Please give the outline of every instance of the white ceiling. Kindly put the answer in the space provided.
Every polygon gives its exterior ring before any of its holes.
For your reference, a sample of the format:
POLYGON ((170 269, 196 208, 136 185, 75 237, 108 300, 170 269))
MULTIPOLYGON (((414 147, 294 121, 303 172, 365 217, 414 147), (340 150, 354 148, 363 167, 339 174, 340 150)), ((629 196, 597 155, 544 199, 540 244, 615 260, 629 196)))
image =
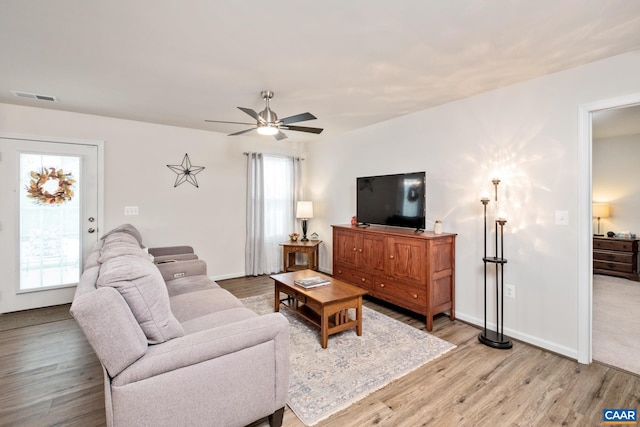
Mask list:
MULTIPOLYGON (((493 89, 640 48, 640 1, 628 0, 422 0, 388 1, 376 0, 274 1, 138 0, 87 1, 83 0, 0 0, 0 102, 42 107, 229 133, 242 130, 242 126, 205 123, 205 119, 250 122, 251 118, 234 107, 264 108, 258 92, 267 88, 276 92, 271 107, 281 117, 309 111, 319 118, 300 125, 325 127, 324 135, 330 136, 493 89), (52 103, 14 97, 13 90, 56 96, 60 102, 52 103)), ((313 140, 319 137, 289 131, 290 140, 313 140)))

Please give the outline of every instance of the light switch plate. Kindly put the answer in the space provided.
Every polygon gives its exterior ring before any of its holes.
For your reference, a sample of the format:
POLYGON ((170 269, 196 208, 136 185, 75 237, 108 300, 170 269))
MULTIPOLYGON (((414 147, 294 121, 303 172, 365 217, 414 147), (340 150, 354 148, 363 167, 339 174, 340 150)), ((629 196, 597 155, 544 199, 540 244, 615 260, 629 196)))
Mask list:
POLYGON ((568 211, 555 210, 555 224, 558 225, 569 225, 569 215, 568 211))

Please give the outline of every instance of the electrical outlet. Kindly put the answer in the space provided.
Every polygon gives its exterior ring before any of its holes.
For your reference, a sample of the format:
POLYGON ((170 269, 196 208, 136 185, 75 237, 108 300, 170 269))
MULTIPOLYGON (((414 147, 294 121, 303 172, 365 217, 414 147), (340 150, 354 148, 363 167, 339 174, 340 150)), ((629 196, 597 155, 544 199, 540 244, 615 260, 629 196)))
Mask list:
POLYGON ((507 284, 505 284, 504 291, 504 296, 510 298, 515 298, 516 296, 516 290, 515 285, 507 284))
POLYGON ((137 206, 125 206, 124 209, 124 215, 128 216, 137 215, 139 214, 139 211, 137 206))

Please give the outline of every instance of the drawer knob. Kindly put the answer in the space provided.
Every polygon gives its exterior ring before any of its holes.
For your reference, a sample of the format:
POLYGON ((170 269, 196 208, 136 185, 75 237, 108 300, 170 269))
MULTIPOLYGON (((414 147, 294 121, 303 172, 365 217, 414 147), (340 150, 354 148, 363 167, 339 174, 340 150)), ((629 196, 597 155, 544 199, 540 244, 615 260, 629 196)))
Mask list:
POLYGON ((413 298, 416 299, 418 298, 418 295, 417 294, 413 294, 413 298))
POLYGON ((382 288, 386 287, 385 286, 385 284, 381 283, 380 286, 382 288))
POLYGON ((338 273, 341 274, 342 274, 342 270, 338 270, 338 273))
POLYGON ((390 259, 394 259, 394 255, 390 255, 389 259, 390 257, 390 259))
POLYGON ((364 251, 361 249, 360 249, 357 251, 361 253, 364 251))
POLYGON ((354 247, 353 250, 354 252, 357 251, 357 248, 354 247))
POLYGON ((612 263, 607 263, 607 266, 610 268, 614 268, 615 265, 612 263))
POLYGON ((611 254, 606 257, 610 260, 614 260, 615 259, 615 255, 611 255, 611 254))
POLYGON ((365 278, 361 278, 361 281, 364 282, 367 280, 365 278))

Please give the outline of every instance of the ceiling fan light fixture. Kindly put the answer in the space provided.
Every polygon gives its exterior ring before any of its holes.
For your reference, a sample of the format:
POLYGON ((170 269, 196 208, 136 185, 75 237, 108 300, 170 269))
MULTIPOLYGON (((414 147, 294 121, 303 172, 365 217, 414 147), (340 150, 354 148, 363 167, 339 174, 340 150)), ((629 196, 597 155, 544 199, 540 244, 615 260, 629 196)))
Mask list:
POLYGON ((263 135, 267 135, 271 136, 277 134, 279 131, 278 127, 274 125, 268 124, 264 124, 266 125, 259 125, 257 129, 258 134, 263 135))
POLYGON ((204 120, 208 122, 236 124, 255 126, 241 131, 228 134, 232 136, 242 135, 255 129, 259 135, 264 135, 273 136, 277 141, 288 138, 282 130, 320 134, 324 129, 319 128, 291 125, 294 123, 317 119, 317 117, 308 112, 286 117, 283 119, 279 120, 277 114, 270 109, 269 102, 273 97, 274 93, 271 91, 262 91, 261 95, 264 100, 266 105, 264 110, 257 112, 250 108, 236 107, 251 117, 256 121, 255 125, 250 123, 210 120, 204 120))

